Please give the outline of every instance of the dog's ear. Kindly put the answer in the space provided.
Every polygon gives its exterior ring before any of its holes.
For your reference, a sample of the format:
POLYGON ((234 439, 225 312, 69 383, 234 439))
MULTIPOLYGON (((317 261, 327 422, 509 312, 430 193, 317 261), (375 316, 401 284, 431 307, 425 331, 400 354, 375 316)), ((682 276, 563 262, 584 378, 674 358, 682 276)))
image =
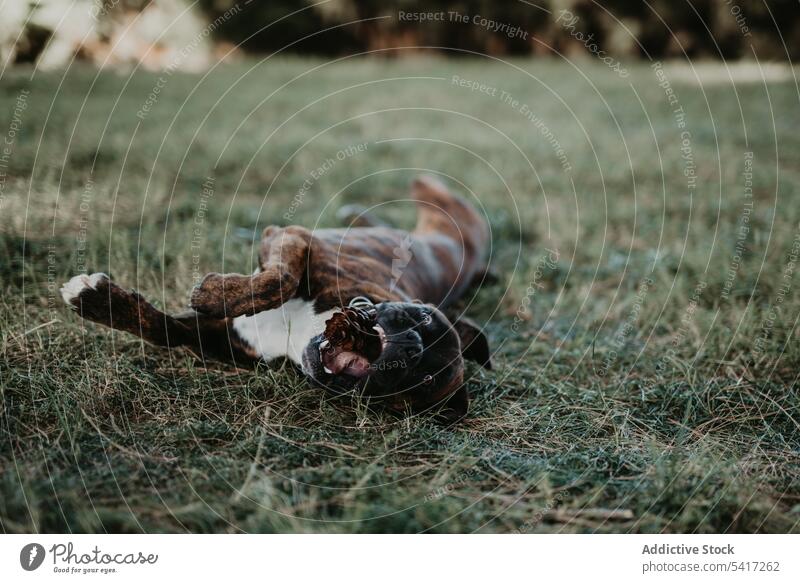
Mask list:
POLYGON ((436 421, 444 425, 451 425, 466 417, 469 405, 469 398, 466 386, 462 385, 444 401, 435 416, 436 421))
POLYGON ((461 341, 461 351, 464 358, 476 362, 485 368, 490 370, 492 369, 491 354, 487 337, 482 331, 479 326, 468 318, 463 316, 455 321, 453 325, 461 341))

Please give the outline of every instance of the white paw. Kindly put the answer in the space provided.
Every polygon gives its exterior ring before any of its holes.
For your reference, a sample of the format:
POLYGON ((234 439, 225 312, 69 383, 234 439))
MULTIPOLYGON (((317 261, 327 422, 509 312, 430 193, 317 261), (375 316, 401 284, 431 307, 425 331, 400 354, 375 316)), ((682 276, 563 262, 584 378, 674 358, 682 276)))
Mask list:
POLYGON ((109 279, 107 275, 103 273, 97 273, 89 275, 83 274, 75 276, 63 285, 60 290, 63 299, 69 306, 74 306, 74 300, 86 289, 90 288, 94 290, 101 281, 109 279))

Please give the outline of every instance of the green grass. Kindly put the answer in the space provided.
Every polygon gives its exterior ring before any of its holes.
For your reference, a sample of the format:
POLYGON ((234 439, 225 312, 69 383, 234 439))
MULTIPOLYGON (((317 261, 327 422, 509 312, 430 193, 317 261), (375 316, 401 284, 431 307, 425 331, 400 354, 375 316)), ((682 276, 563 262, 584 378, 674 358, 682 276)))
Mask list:
POLYGON ((672 78, 689 129, 698 185, 689 196, 676 119, 651 69, 641 64, 625 82, 598 62, 579 62, 580 71, 552 61, 410 60, 406 61, 273 59, 240 63, 200 75, 173 74, 143 121, 136 117, 159 75, 72 69, 66 74, 13 70, 0 83, 0 132, 6 133, 21 89, 31 92, 5 176, 0 227, 0 392, 0 524, 4 531, 137 532, 419 532, 784 532, 800 530, 800 403, 796 372, 800 361, 796 325, 800 300, 791 252, 800 217, 800 110, 794 82, 698 85, 672 78), (414 216, 404 199, 412 175, 436 171, 463 183, 482 204, 493 228, 493 261, 501 280, 466 297, 469 316, 487 325, 497 364, 491 373, 469 366, 472 409, 466 423, 446 429, 425 418, 400 419, 365 410, 362 403, 329 400, 284 363, 243 371, 160 349, 82 321, 62 307, 56 286, 81 269, 104 271, 170 310, 181 309, 196 275, 209 271, 248 271, 254 266, 253 234, 269 223, 283 223, 297 190, 312 170, 346 146, 366 142, 367 150, 337 163, 312 185, 290 220, 310 227, 336 225, 333 210, 350 201, 381 205, 377 212, 407 227, 414 216), (723 294, 744 210, 744 152, 753 151, 753 207, 734 284, 723 294), (499 98, 503 89, 543 119, 545 132, 499 98), (499 88, 495 97, 452 85, 452 74, 499 88), (199 227, 203 183, 211 175, 216 189, 199 227), (572 170, 565 172, 546 129, 565 151, 572 170), (530 311, 514 320, 531 282, 530 311), (548 249, 558 250, 558 261, 547 263, 548 249))

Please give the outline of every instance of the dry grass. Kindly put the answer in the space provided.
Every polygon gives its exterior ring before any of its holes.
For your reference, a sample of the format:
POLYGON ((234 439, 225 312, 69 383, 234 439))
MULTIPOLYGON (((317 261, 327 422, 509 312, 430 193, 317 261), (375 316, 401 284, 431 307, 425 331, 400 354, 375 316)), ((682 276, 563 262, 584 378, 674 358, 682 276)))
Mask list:
MULTIPOLYGON (((77 68, 65 76, 17 71, 4 78, 0 98, 10 107, 23 87, 31 92, 4 185, 0 231, 0 376, 0 524, 5 532, 55 531, 542 532, 797 532, 800 518, 800 404, 797 382, 797 277, 787 269, 800 215, 800 111, 793 81, 736 85, 712 84, 673 82, 687 116, 699 182, 692 198, 688 197, 678 129, 663 92, 648 67, 633 68, 631 87, 600 65, 580 64, 592 84, 564 65, 541 61, 491 65, 473 60, 353 61, 329 65, 293 80, 321 62, 277 59, 216 70, 208 77, 174 75, 145 121, 135 117, 157 77, 140 72, 130 77, 77 68), (359 402, 329 400, 284 363, 247 372, 157 349, 82 322, 62 308, 53 285, 73 275, 83 260, 77 240, 86 226, 88 271, 104 271, 170 309, 181 308, 193 279, 193 261, 204 271, 248 271, 253 265, 252 237, 266 224, 280 222, 308 172, 343 147, 365 141, 368 151, 343 161, 313 184, 291 222, 334 225, 332 209, 349 202, 386 203, 402 198, 416 168, 449 174, 476 194, 493 225, 494 261, 502 280, 466 299, 470 316, 487 324, 498 364, 492 373, 470 367, 473 408, 467 423, 447 430, 422 417, 398 419, 368 410, 359 402), (454 74, 505 89, 536 112, 567 151, 573 170, 567 177, 543 133, 499 100, 452 86, 454 74), (743 158, 746 150, 754 151, 754 205, 741 263, 728 298, 722 295, 743 211, 743 158), (202 183, 213 174, 216 190, 193 248, 202 183), (529 311, 515 327, 514 317, 532 279, 537 283, 529 311), (547 248, 559 250, 558 265, 539 270, 547 248), (93 185, 84 210, 80 206, 90 177, 93 185)), ((392 202, 377 211, 403 225, 412 217, 408 205, 392 202)), ((3 106, 0 132, 10 124, 9 107, 3 106)))

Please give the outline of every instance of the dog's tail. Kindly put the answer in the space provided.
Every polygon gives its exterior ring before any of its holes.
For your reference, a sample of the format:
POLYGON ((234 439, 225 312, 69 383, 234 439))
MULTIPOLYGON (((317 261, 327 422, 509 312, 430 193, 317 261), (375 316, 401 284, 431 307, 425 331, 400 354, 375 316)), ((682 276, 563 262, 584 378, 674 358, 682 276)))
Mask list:
POLYGON ((486 221, 476 208, 461 196, 452 192, 439 180, 430 176, 419 176, 412 184, 412 196, 417 202, 417 222, 414 233, 421 235, 443 235, 451 239, 464 250, 465 261, 477 271, 486 267, 486 256, 490 239, 489 227, 486 221))

